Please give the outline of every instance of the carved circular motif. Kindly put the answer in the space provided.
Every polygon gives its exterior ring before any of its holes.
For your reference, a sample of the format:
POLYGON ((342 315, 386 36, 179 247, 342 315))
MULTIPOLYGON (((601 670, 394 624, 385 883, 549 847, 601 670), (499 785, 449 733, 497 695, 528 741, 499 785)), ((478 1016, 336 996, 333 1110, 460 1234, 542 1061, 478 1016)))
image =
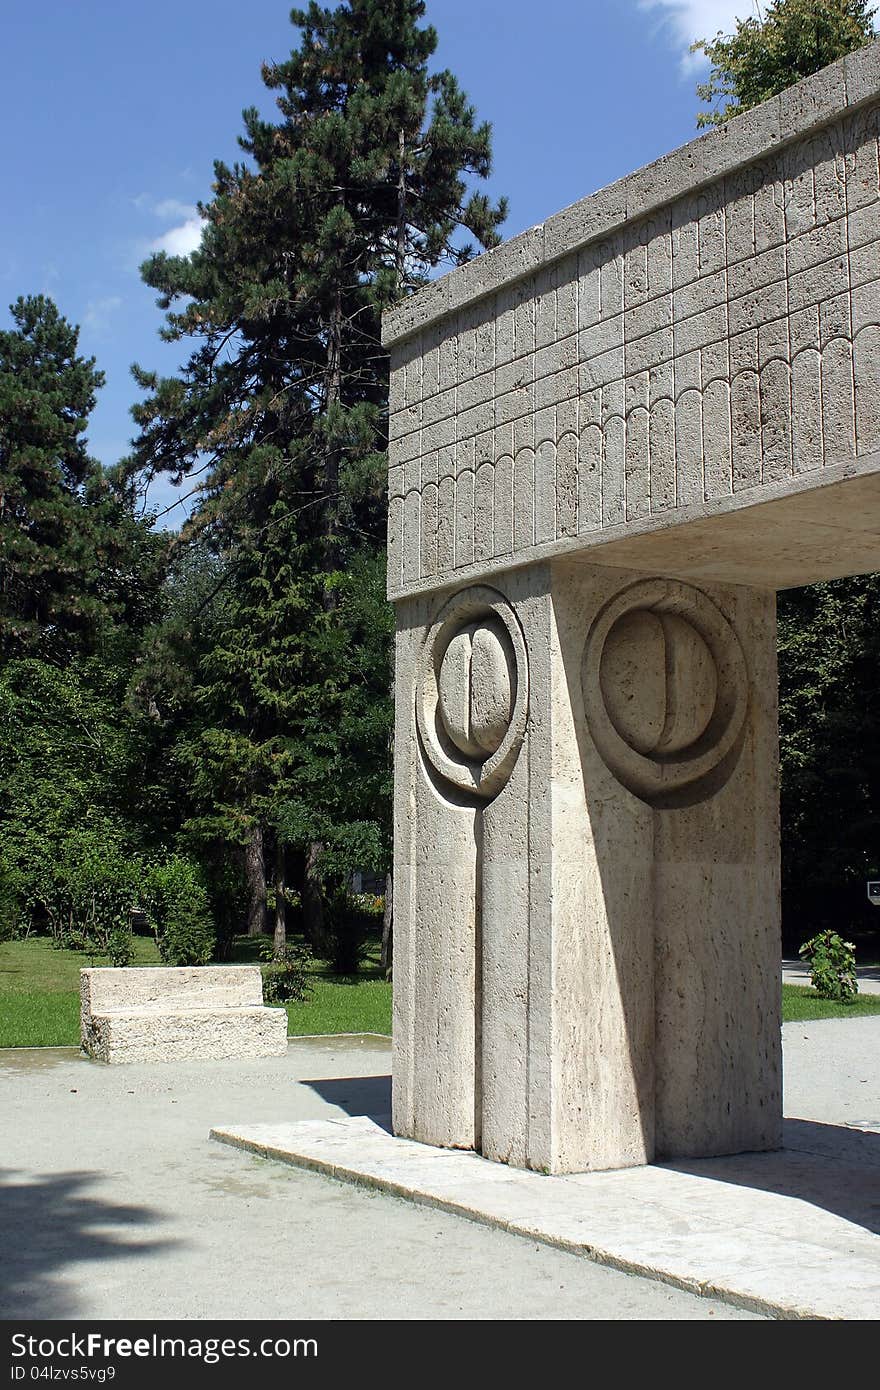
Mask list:
POLYGON ((585 647, 582 678, 587 719, 596 747, 608 767, 623 785, 641 799, 657 807, 688 805, 716 792, 733 771, 739 753, 747 706, 747 676, 741 646, 732 626, 709 597, 687 584, 653 579, 632 584, 606 604, 594 622, 585 647))
POLYGON ((417 724, 423 751, 436 772, 460 790, 488 799, 497 794, 508 778, 518 755, 527 722, 528 684, 525 643, 513 609, 500 593, 485 586, 473 586, 455 595, 442 608, 427 635, 422 654, 416 701, 417 724))

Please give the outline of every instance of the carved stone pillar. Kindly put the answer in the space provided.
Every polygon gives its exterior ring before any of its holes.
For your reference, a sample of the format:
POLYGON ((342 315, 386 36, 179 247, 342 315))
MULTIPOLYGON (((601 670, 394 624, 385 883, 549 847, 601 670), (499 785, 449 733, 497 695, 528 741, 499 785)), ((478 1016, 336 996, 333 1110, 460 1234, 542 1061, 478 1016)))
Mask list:
POLYGON ((713 1154, 776 1147, 780 1137, 779 914, 774 596, 761 590, 700 585, 570 561, 553 561, 494 576, 492 582, 398 602, 395 863, 394 1132, 437 1145, 472 1147, 494 1159, 551 1173, 633 1165, 661 1156, 713 1154))

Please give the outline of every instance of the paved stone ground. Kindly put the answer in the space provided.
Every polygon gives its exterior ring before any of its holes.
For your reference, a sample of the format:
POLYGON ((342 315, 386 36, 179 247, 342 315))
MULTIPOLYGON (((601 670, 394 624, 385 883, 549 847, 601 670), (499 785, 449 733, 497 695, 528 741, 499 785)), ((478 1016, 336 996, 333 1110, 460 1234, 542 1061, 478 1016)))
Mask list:
MULTIPOLYGON (((251 1318, 610 1319, 631 1320, 730 1319, 750 1316, 729 1306, 592 1264, 584 1259, 448 1215, 295 1170, 211 1143, 206 1136, 211 1125, 289 1121, 388 1111, 388 1042, 375 1038, 292 1041, 287 1058, 253 1061, 108 1067, 82 1060, 72 1049, 0 1052, 0 1104, 4 1118, 0 1228, 4 1233, 0 1318, 251 1318)), ((828 1123, 870 1125, 880 1120, 876 1056, 880 1018, 786 1025, 787 1114, 828 1123)))
POLYGON ((721 1304, 620 1273, 502 1232, 230 1150, 208 1140, 210 1125, 226 1121, 316 1118, 388 1110, 388 1042, 374 1038, 291 1042, 287 1059, 109 1067, 81 1060, 73 1050, 0 1051, 0 1107, 4 1116, 0 1218, 3 1240, 1 1318, 84 1318, 583 1319, 724 1319, 747 1316, 721 1304))

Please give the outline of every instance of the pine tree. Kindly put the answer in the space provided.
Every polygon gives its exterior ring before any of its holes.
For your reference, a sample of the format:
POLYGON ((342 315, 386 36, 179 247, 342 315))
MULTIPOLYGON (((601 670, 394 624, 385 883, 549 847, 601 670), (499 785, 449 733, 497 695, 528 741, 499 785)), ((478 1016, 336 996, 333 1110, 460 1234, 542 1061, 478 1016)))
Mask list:
POLYGON ((136 642, 138 630, 154 618, 163 548, 162 538, 150 534, 150 519, 135 517, 132 490, 119 475, 104 470, 88 453, 84 432, 104 378, 92 359, 78 355, 78 329, 63 318, 53 301, 41 295, 20 298, 10 307, 15 327, 0 332, 0 657, 35 655, 55 661, 96 650, 103 642, 136 642))
POLYGON ((698 127, 717 125, 783 91, 787 87, 867 43, 874 37, 873 19, 877 9, 869 7, 868 0, 771 0, 758 15, 736 20, 735 34, 718 34, 714 40, 698 40, 690 50, 704 52, 713 67, 708 82, 697 86, 697 96, 713 108, 697 115, 698 127))
POLYGON ((286 62, 263 66, 264 82, 276 94, 280 121, 246 110, 241 145, 249 161, 215 167, 214 198, 200 210, 206 222, 201 246, 190 258, 152 257, 142 269, 167 313, 165 337, 198 341, 180 375, 169 380, 135 369, 148 398, 134 410, 140 432, 131 466, 183 477, 200 469, 199 502, 184 537, 210 546, 220 562, 228 623, 222 638, 200 653, 195 681, 201 723, 188 744, 191 772, 199 784, 204 816, 244 850, 251 887, 250 930, 264 925, 266 862, 272 842, 278 884, 285 878, 284 852, 292 853, 313 936, 319 935, 320 879, 340 873, 344 858, 388 838, 389 618, 382 596, 387 428, 387 359, 380 345, 381 310, 422 283, 440 263, 461 264, 474 253, 462 230, 485 247, 495 244, 506 207, 467 190, 467 180, 490 172, 490 137, 449 72, 427 72, 438 39, 432 27, 420 27, 422 0, 352 0, 336 8, 292 12, 300 43, 286 62))
POLYGON ((19 299, 11 307, 15 328, 0 332, 0 618, 0 650, 4 654, 47 649, 60 654, 88 630, 95 617, 95 602, 80 583, 83 570, 90 566, 86 542, 86 491, 97 470, 86 449, 83 433, 103 379, 93 360, 77 356, 78 334, 47 297, 37 296, 19 299))

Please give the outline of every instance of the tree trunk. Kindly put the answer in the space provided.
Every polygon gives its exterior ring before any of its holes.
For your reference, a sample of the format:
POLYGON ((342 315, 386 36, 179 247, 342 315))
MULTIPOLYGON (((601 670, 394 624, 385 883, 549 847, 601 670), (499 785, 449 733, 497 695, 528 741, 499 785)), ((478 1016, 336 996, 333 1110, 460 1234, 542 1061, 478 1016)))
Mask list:
POLYGON ((248 908, 247 933, 250 938, 266 934, 266 881, 263 836, 262 826, 255 819, 245 850, 245 868, 248 891, 248 908))
POLYGON ((323 892, 317 869, 319 859, 323 846, 316 841, 308 845, 303 858, 301 888, 303 931, 312 949, 316 954, 326 957, 330 949, 325 920, 323 892))
MULTIPOLYGON (((326 464, 326 482, 327 496, 324 515, 324 533, 325 543, 324 566, 328 574, 336 571, 340 564, 338 537, 340 450, 335 432, 339 430, 339 420, 335 417, 327 447, 326 464)), ((328 412, 340 405, 342 395, 342 290, 337 286, 330 316, 325 377, 325 407, 328 412)), ((338 603, 337 589, 332 585, 327 585, 324 592, 323 605, 326 612, 333 612, 338 603)))
POLYGON ((287 934, 286 923, 286 875, 285 852, 283 844, 277 842, 275 854, 275 872, 274 879, 275 901, 274 952, 278 954, 283 951, 286 945, 287 934))
POLYGON ((386 875, 385 890, 385 902, 383 918, 382 940, 380 958, 380 967, 386 978, 390 978, 392 974, 393 960, 393 876, 391 872, 386 875))

